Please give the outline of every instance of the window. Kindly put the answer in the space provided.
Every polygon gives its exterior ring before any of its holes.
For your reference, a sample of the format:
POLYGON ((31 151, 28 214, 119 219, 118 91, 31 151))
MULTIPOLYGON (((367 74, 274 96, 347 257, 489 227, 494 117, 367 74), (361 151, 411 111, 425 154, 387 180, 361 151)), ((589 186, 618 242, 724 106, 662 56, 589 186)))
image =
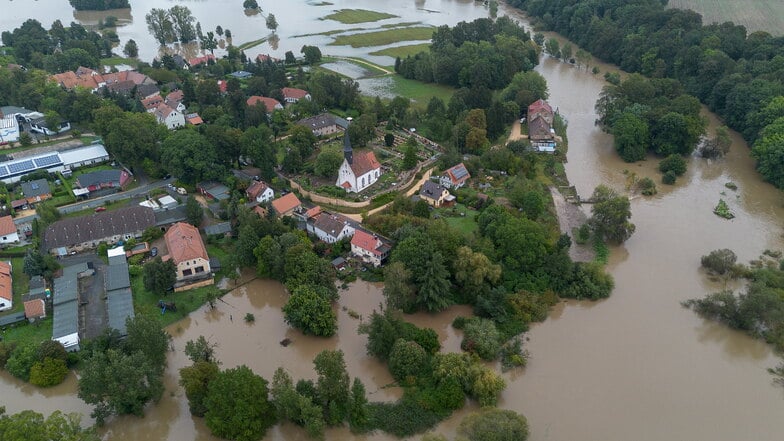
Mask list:
POLYGON ((183 276, 189 276, 193 274, 191 269, 187 269, 183 270, 183 276))
POLYGON ((202 266, 200 266, 195 268, 195 273, 200 273, 204 272, 204 267, 202 266))

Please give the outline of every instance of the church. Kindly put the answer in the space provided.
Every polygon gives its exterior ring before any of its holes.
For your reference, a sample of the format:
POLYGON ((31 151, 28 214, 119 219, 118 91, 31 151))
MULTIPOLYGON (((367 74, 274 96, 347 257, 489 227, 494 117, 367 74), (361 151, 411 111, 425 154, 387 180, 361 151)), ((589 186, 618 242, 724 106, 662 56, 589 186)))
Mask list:
POLYGON ((355 154, 353 151, 347 129, 344 135, 344 147, 343 149, 344 159, 338 173, 338 178, 336 182, 336 186, 344 188, 346 192, 352 192, 357 193, 365 189, 377 181, 381 174, 381 166, 372 151, 360 151, 355 154))

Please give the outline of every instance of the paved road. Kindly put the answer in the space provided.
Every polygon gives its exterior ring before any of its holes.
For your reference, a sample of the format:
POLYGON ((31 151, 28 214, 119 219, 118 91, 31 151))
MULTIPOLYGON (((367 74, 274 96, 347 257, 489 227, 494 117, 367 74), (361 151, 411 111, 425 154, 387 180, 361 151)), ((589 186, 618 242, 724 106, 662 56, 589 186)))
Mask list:
MULTIPOLYGON (((173 183, 175 179, 171 178, 167 180, 161 180, 126 191, 83 201, 57 208, 61 213, 66 214, 103 206, 105 202, 122 200, 145 195, 154 189, 164 187, 168 184, 173 183)), ((15 218, 14 221, 16 225, 20 225, 32 222, 39 215, 34 215, 15 218)))

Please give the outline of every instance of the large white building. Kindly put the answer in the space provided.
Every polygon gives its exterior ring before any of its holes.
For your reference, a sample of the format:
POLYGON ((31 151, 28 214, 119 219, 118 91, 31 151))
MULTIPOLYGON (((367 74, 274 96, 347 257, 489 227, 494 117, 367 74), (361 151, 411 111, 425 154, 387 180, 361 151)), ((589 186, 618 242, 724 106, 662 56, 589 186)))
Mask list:
POLYGON ((347 129, 344 136, 344 160, 339 170, 336 186, 343 188, 348 192, 360 192, 368 187, 377 181, 381 174, 381 166, 372 151, 362 151, 355 154, 352 149, 347 129))
POLYGON ((10 143, 18 141, 20 134, 19 126, 17 118, 13 115, 2 116, 0 113, 0 144, 10 143))
POLYGON ((0 181, 7 183, 16 183, 25 175, 37 170, 44 169, 51 173, 66 172, 79 167, 103 162, 109 160, 109 155, 104 146, 98 143, 78 148, 56 152, 49 152, 0 162, 0 181))

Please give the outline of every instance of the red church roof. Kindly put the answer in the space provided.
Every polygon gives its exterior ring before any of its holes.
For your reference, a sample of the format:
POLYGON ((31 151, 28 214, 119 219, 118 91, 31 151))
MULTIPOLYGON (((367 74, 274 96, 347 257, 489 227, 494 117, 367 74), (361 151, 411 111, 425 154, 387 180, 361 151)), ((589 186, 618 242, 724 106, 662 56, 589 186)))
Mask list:
POLYGON ((381 166, 372 151, 360 151, 358 152, 354 152, 351 168, 357 178, 375 169, 380 169, 381 166))

